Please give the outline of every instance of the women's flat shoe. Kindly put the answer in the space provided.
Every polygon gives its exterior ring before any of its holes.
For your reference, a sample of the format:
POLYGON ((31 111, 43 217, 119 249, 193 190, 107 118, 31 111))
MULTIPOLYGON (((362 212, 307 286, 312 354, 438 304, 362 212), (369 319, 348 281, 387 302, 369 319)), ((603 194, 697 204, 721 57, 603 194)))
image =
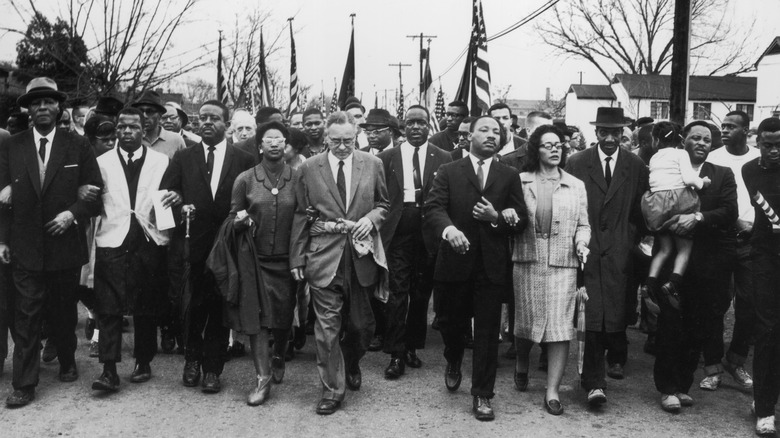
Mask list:
POLYGON ((549 414, 557 416, 563 414, 564 410, 562 405, 559 400, 555 399, 549 400, 548 401, 545 395, 544 404, 546 409, 549 414))
POLYGON ((523 392, 527 390, 529 383, 529 378, 527 372, 523 373, 515 371, 514 376, 514 383, 517 390, 523 392))
POLYGON ((251 406, 257 406, 262 404, 266 401, 270 394, 271 380, 270 376, 261 376, 257 375, 257 385, 248 395, 247 404, 251 406))

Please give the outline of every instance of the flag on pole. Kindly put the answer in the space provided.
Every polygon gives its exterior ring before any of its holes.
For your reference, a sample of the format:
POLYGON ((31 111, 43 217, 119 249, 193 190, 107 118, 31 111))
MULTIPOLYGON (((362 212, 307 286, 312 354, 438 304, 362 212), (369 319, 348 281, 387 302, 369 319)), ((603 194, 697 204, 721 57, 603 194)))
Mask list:
POLYGON ((436 100, 434 112, 437 119, 442 120, 445 114, 445 106, 444 97, 442 89, 440 85, 436 100))
POLYGON ((337 90, 334 86, 334 91, 331 99, 331 103, 329 113, 333 113, 339 111, 339 104, 338 99, 337 90))
POLYGON ((346 105, 346 100, 350 97, 355 95, 355 64, 354 41, 354 16, 352 19, 352 29, 350 43, 347 60, 341 84, 341 88, 338 97, 338 106, 343 109, 346 105))
POLYGON ((403 92, 402 83, 400 83, 400 90, 398 96, 397 114, 397 118, 400 120, 404 120, 405 113, 404 104, 404 97, 403 92))
POLYGON ((473 11, 472 30, 464 72, 457 93, 457 98, 470 106, 470 112, 472 116, 478 116, 487 111, 491 104, 490 89, 490 71, 487 59, 487 40, 481 0, 473 0, 473 11))
POLYGON ((290 102, 288 110, 288 118, 293 112, 299 111, 298 98, 298 86, 297 71, 296 52, 294 39, 292 25, 292 18, 290 21, 291 54, 290 81, 290 102))
POLYGON ((430 49, 428 48, 425 53, 425 60, 426 58, 424 77, 423 75, 422 94, 424 97, 424 102, 420 103, 429 109, 430 103, 429 89, 432 87, 433 82, 432 77, 430 66, 430 49))
POLYGON ((260 53, 258 77, 258 81, 257 85, 259 89, 259 106, 273 107, 272 97, 270 90, 268 77, 265 58, 264 42, 263 33, 261 27, 260 38, 260 53))
POLYGON ((222 48, 222 36, 220 31, 219 37, 218 48, 217 73, 217 99, 224 104, 227 104, 228 97, 227 94, 227 89, 224 78, 222 70, 223 62, 221 46, 222 48))
POLYGON ((301 102, 299 106, 302 110, 305 110, 306 109, 308 104, 307 99, 308 92, 304 92, 301 96, 301 102))

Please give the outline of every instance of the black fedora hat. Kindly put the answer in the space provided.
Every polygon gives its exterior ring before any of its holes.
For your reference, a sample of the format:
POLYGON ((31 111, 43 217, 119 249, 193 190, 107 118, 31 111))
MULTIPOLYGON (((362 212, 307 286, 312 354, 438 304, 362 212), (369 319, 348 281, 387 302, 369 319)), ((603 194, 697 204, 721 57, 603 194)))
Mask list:
POLYGON ((66 94, 59 91, 55 81, 47 77, 39 77, 31 79, 26 88, 26 93, 18 98, 17 102, 19 106, 24 108, 28 107, 31 101, 36 98, 49 97, 56 99, 60 102, 64 102, 67 98, 66 94))
POLYGON ((369 111, 364 122, 359 125, 362 129, 371 126, 388 127, 396 131, 399 131, 398 121, 385 109, 374 108, 369 111))
POLYGON ((590 123, 590 124, 598 127, 613 128, 618 128, 628 126, 631 124, 625 121, 623 109, 619 107, 599 107, 597 110, 597 114, 596 121, 590 123))
POLYGON ((133 107, 137 107, 142 105, 146 105, 156 107, 160 113, 160 114, 164 114, 167 110, 163 104, 161 98, 160 94, 153 90, 144 90, 135 102, 130 105, 133 107))
POLYGON ((110 96, 99 97, 94 111, 95 113, 109 116, 116 117, 121 110, 124 106, 124 103, 120 100, 114 97, 110 96))

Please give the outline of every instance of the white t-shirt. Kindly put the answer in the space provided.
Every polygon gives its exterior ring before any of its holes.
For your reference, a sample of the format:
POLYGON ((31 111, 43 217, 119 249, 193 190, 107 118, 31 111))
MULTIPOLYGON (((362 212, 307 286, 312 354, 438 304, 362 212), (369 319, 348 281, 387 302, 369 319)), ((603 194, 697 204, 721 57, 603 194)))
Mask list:
POLYGON ((754 219, 754 210, 742 176, 742 168, 745 163, 761 156, 758 148, 748 147, 748 152, 742 155, 732 155, 725 146, 710 153, 706 161, 716 165, 727 167, 733 171, 737 187, 738 205, 739 214, 738 219, 752 226, 754 219))

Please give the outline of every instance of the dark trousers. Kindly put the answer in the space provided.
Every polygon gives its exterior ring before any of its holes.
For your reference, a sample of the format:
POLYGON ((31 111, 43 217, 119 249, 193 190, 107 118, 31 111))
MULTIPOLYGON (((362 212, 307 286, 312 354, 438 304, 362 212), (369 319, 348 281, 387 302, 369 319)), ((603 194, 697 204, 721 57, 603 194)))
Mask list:
POLYGON ((322 385, 322 399, 344 400, 346 385, 345 377, 347 372, 356 373, 359 369, 359 362, 365 354, 373 336, 375 328, 375 322, 369 299, 373 289, 361 286, 352 268, 351 249, 349 244, 342 258, 336 276, 326 288, 310 286, 311 298, 316 316, 315 329, 315 338, 317 353, 317 367, 322 385))
POLYGON ((776 405, 780 396, 780 256, 777 252, 754 248, 752 253, 755 290, 756 330, 756 339, 753 368, 755 409, 757 417, 765 417, 774 415, 776 405))
POLYGON ((214 373, 218 375, 222 374, 227 349, 229 341, 230 329, 223 324, 223 302, 211 273, 205 273, 203 263, 191 265, 191 278, 192 296, 187 317, 189 326, 186 343, 185 356, 185 361, 201 361, 203 373, 214 373))
POLYGON ((613 359, 625 356, 621 349, 626 347, 626 335, 624 331, 611 333, 604 331, 586 331, 585 342, 585 348, 583 360, 583 371, 581 377, 581 382, 582 386, 585 390, 600 389, 606 389, 606 383, 605 356, 608 349, 613 351, 613 359))
POLYGON ((0 362, 4 362, 8 355, 8 337, 10 332, 12 338, 14 338, 13 311, 14 286, 11 267, 7 265, 0 265, 0 362))
POLYGON ((166 332, 172 336, 179 337, 182 335, 181 312, 181 289, 184 261, 183 259, 182 244, 178 239, 172 239, 167 254, 167 263, 169 283, 168 294, 169 302, 168 311, 164 314, 160 320, 161 331, 166 332))
MULTIPOLYGON (((121 362, 123 315, 98 315, 98 321, 100 329, 99 336, 99 363, 114 362, 121 362)), ((134 333, 134 355, 136 362, 143 364, 152 362, 157 350, 157 343, 156 330, 158 318, 150 316, 136 315, 133 317, 134 333)))
POLYGON ((386 325, 384 344, 384 351, 395 356, 399 355, 407 350, 422 349, 425 345, 427 330, 427 310, 432 291, 433 263, 424 246, 422 231, 421 210, 417 207, 404 207, 400 220, 386 254, 390 277, 390 297, 385 305, 386 325))
POLYGON ((474 317, 474 338, 471 395, 492 398, 494 394, 494 388, 497 368, 502 296, 504 285, 490 282, 479 260, 470 280, 465 282, 437 282, 434 290, 437 316, 444 344, 444 356, 448 362, 459 363, 462 359, 465 347, 465 335, 471 328, 471 318, 474 317))
POLYGON ((370 303, 372 311, 375 317, 375 329, 374 336, 384 336, 386 331, 387 323, 386 325, 385 306, 387 304, 374 297, 373 294, 370 298, 370 303))
POLYGON ((76 290, 80 277, 80 268, 49 272, 29 271, 16 267, 12 270, 16 288, 15 295, 14 324, 16 333, 13 364, 13 387, 17 389, 35 387, 38 383, 38 377, 40 366, 40 354, 41 328, 44 316, 44 309, 47 303, 53 311, 48 316, 51 327, 50 337, 54 340, 56 346, 61 369, 65 369, 75 363, 75 352, 77 344, 75 330, 77 323, 76 290))
POLYGON ((755 332, 756 310, 754 302, 754 290, 752 270, 752 262, 750 257, 751 247, 750 242, 736 241, 736 262, 733 266, 734 300, 734 315, 735 319, 732 340, 727 353, 727 359, 731 362, 740 366, 744 364, 748 355, 751 342, 755 332))

